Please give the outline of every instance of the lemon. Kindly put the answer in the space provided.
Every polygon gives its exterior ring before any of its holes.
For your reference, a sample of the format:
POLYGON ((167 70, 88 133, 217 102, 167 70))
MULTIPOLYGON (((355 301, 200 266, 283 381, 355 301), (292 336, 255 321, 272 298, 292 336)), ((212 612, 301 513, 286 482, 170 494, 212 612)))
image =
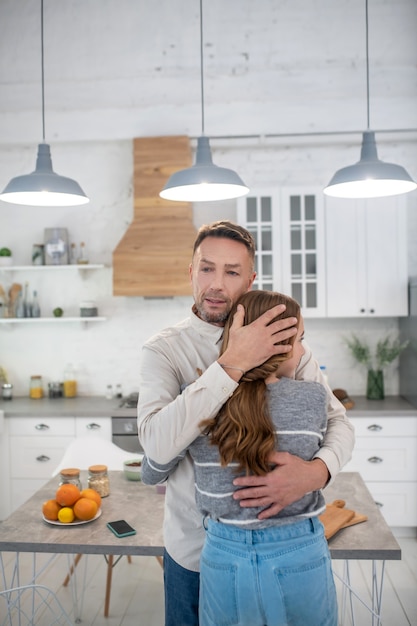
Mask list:
POLYGON ((64 312, 62 308, 60 307, 56 307, 53 311, 53 315, 56 317, 60 317, 62 316, 64 312))
POLYGON ((64 507, 59 510, 58 515, 58 520, 62 523, 69 523, 73 522, 75 516, 74 515, 73 509, 69 507, 64 507))

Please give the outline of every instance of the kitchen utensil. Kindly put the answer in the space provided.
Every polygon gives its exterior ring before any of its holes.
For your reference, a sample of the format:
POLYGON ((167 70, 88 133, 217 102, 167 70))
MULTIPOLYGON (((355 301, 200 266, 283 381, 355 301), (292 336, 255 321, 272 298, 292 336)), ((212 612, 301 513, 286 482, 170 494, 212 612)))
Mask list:
POLYGON ((319 518, 324 526, 326 539, 329 539, 337 533, 338 531, 351 525, 366 521, 368 517, 349 509, 345 509, 345 500, 333 500, 333 503, 326 505, 326 510, 319 518))

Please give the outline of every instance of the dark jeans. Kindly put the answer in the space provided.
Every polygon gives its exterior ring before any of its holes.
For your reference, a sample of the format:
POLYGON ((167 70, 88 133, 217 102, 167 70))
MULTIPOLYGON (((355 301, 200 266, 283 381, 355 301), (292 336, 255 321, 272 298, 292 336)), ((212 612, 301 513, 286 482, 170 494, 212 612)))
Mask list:
POLYGON ((198 626, 199 581, 200 577, 199 573, 185 569, 173 560, 165 550, 164 555, 164 578, 165 600, 165 626, 198 626))

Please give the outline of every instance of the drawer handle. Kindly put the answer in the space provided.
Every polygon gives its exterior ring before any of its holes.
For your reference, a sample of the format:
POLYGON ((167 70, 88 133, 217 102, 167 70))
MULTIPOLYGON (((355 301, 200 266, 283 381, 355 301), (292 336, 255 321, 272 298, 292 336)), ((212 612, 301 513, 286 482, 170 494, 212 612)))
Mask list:
POLYGON ((372 424, 367 427, 367 429, 373 432, 377 432, 382 430, 384 428, 380 425, 376 424, 372 424))
POLYGON ((40 430, 48 430, 50 428, 49 425, 42 423, 38 424, 36 424, 35 429, 40 430))
POLYGON ((90 423, 88 424, 87 424, 86 428, 90 430, 99 430, 101 427, 102 426, 96 423, 90 423))
POLYGON ((50 457, 49 457, 45 455, 41 455, 37 457, 36 456, 36 460, 40 462, 46 462, 50 461, 50 457))
POLYGON ((382 508, 384 506, 383 503, 376 501, 375 500, 375 505, 380 508, 382 508))
POLYGON ((377 456, 373 456, 373 457, 368 458, 368 462, 376 464, 384 462, 383 461, 383 459, 377 456))

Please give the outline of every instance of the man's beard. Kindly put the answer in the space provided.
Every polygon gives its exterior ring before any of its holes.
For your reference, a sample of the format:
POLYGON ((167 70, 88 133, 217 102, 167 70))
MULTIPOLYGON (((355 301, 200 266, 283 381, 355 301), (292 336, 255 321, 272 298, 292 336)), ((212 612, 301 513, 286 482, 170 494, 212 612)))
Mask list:
POLYGON ((207 311, 204 307, 205 298, 207 297, 207 293, 202 301, 196 302, 195 304, 199 317, 204 321, 215 324, 223 324, 227 319, 229 315, 230 311, 232 307, 232 303, 229 299, 225 300, 227 307, 225 311, 219 312, 215 312, 207 311))

